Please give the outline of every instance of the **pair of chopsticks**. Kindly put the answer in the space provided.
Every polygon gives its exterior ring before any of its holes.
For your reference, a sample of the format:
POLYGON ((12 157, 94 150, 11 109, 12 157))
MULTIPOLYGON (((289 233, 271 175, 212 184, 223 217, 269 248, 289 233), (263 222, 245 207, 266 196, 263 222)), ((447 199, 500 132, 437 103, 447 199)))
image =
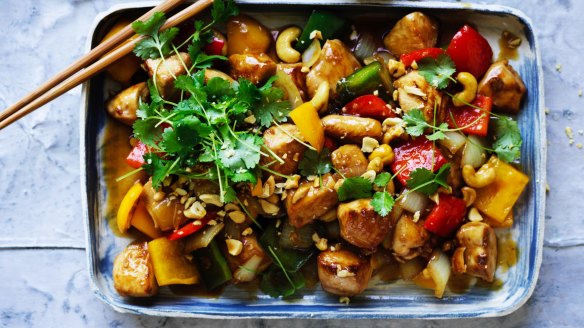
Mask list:
MULTIPOLYGON (((0 113, 0 130, 63 94, 78 85, 86 81, 103 70, 116 61, 131 52, 136 44, 144 39, 144 35, 136 38, 131 42, 125 42, 135 34, 129 24, 112 37, 99 45, 74 63, 62 71, 17 102, 0 113)), ((198 0, 166 21, 161 30, 179 25, 200 12, 212 4, 214 0, 198 0)), ((167 0, 137 19, 144 22, 157 12, 168 12, 184 2, 184 0, 167 0)))

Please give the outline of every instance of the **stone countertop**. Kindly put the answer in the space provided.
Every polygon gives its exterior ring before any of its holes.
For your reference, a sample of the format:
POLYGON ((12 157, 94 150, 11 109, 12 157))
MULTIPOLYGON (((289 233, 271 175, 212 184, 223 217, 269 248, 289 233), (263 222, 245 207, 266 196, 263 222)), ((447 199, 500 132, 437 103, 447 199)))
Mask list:
MULTIPOLYGON (((367 321, 251 320, 224 321, 145 317, 118 313, 97 299, 90 291, 85 259, 83 222, 79 189, 79 120, 80 86, 0 133, 0 273, 0 325, 8 327, 62 326, 65 321, 70 327, 169 326, 318 326, 402 326, 404 321, 371 320, 367 321)), ((547 200, 544 255, 539 281, 531 299, 515 313, 501 318, 446 321, 407 321, 408 326, 459 327, 509 327, 526 326, 549 327, 584 327, 584 314, 580 297, 584 292, 584 265, 579 262, 584 241, 584 227, 581 223, 583 184, 582 172, 584 155, 584 124, 583 105, 584 71, 578 54, 584 52, 584 43, 582 37, 584 2, 572 0, 495 0, 486 2, 511 6, 524 11, 533 21, 540 43, 544 71, 547 117, 548 153, 548 181, 550 188, 547 200), (570 144, 565 129, 572 128, 574 143, 570 144)), ((0 57, 4 61, 0 68, 0 108, 5 108, 83 54, 87 34, 95 15, 115 4, 129 2, 118 0, 4 0, 0 23, 0 57)))

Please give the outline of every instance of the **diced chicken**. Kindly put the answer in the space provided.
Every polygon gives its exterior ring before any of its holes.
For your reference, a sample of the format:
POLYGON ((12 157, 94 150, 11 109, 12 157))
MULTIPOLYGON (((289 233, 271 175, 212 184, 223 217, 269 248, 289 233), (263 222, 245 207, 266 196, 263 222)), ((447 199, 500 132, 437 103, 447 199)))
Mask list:
POLYGON ((289 191, 286 200, 286 208, 290 223, 295 227, 299 228, 312 222, 316 219, 322 216, 335 207, 338 202, 338 197, 334 187, 336 182, 332 175, 328 174, 322 176, 322 186, 315 186, 312 181, 305 181, 301 183, 298 189, 289 191))
POLYGON ((174 86, 175 77, 186 74, 186 67, 190 67, 191 63, 191 60, 188 54, 180 52, 180 56, 175 54, 164 59, 147 59, 145 62, 146 69, 151 77, 156 75, 155 79, 157 88, 162 98, 167 99, 172 99, 177 92, 174 86))
POLYGON ((305 100, 307 99, 307 94, 306 79, 307 73, 302 72, 302 67, 303 67, 302 63, 292 63, 294 64, 278 63, 277 66, 277 70, 281 71, 285 73, 290 76, 292 80, 298 89, 302 98, 305 100))
MULTIPOLYGON (((276 162, 267 167, 272 170, 280 173, 284 175, 290 175, 296 173, 299 161, 301 160, 306 149, 307 148, 289 135, 295 136, 297 140, 302 140, 302 137, 296 125, 290 124, 282 124, 279 126, 273 126, 265 131, 263 137, 265 146, 268 148, 279 157, 284 160, 284 163, 276 162)), ((266 165, 269 163, 274 162, 274 158, 265 156, 261 158, 260 165, 266 165)), ((283 179, 278 176, 273 176, 277 181, 281 181, 283 179)))
POLYGON ((147 247, 147 242, 136 244, 132 244, 125 248, 114 260, 113 275, 114 286, 118 293, 124 296, 135 297, 149 297, 157 294, 158 290, 158 285, 155 277, 151 260, 147 247))
POLYGON ((117 94, 115 97, 108 101, 107 106, 107 110, 109 114, 119 121, 130 126, 136 121, 137 117, 136 112, 139 106, 140 101, 147 102, 147 98, 149 97, 149 91, 146 82, 141 82, 126 89, 117 94))
POLYGON ((330 136, 342 142, 347 142, 361 144, 365 137, 369 137, 380 140, 383 132, 381 123, 375 119, 345 115, 327 115, 321 119, 326 135, 330 136))
POLYGON ((341 237, 351 244, 361 248, 373 251, 380 244, 391 229, 391 221, 389 216, 381 216, 373 209, 370 199, 359 199, 351 202, 339 204, 337 211, 337 216, 339 221, 341 237))
POLYGON ((353 296, 358 294, 365 290, 368 284, 372 274, 372 269, 369 258, 365 256, 356 254, 346 249, 342 249, 337 251, 328 250, 320 253, 317 260, 318 268, 318 276, 324 290, 330 293, 342 296, 353 296))
POLYGON ((254 84, 259 84, 264 82, 276 73, 276 63, 267 55, 263 53, 258 54, 234 54, 229 57, 229 62, 231 66, 230 75, 235 79, 244 78, 251 81, 254 84))
POLYGON ((437 112, 436 122, 442 122, 445 117, 445 112, 444 107, 447 103, 442 100, 442 94, 428 83, 425 78, 418 73, 418 71, 412 71, 401 77, 394 82, 394 86, 398 92, 398 101, 401 109, 406 113, 413 109, 420 109, 423 113, 426 121, 432 123, 434 119, 434 106, 436 106, 436 114, 437 112))
POLYGON ((235 256, 226 253, 226 256, 231 269, 234 273, 233 277, 235 283, 252 281, 259 273, 264 271, 270 264, 271 260, 260 245, 255 234, 241 237, 241 241, 243 245, 242 251, 239 255, 235 256))
POLYGON ((459 245, 453 254, 451 262, 454 272, 459 273, 466 273, 483 279, 489 282, 493 281, 496 268, 497 258, 497 241, 495 232, 489 225, 483 222, 469 222, 460 227, 456 235, 459 245))
POLYGON ((369 162, 359 147, 353 144, 347 144, 349 145, 344 145, 338 148, 331 153, 331 161, 334 167, 340 172, 347 178, 359 176, 366 172, 369 162))
POLYGON ((506 60, 501 60, 492 64, 483 77, 478 86, 478 93, 492 98, 495 108, 504 111, 515 114, 519 111, 522 98, 526 92, 526 88, 520 76, 506 60))
POLYGON ((165 231, 175 229, 181 226, 186 220, 186 219, 183 213, 185 209, 178 199, 168 197, 162 193, 163 197, 161 200, 156 200, 157 191, 152 186, 151 180, 145 184, 141 198, 144 203, 147 210, 151 216, 155 224, 160 230, 165 231))
POLYGON ((428 16, 420 12, 414 12, 407 15, 398 21, 389 33, 385 36, 384 41, 385 47, 398 57, 403 54, 418 50, 435 46, 437 42, 438 30, 438 25, 436 21, 428 16))
POLYGON ((346 46, 339 40, 327 40, 322 48, 320 56, 318 60, 311 69, 306 78, 306 84, 309 97, 312 98, 320 85, 324 82, 328 82, 330 87, 330 97, 334 98, 336 94, 337 83, 343 78, 348 76, 361 67, 360 63, 346 46))
POLYGON ((429 238, 428 232, 423 228, 422 224, 418 224, 413 221, 411 215, 407 214, 403 214, 399 219, 394 230, 392 247, 393 249, 394 255, 399 261, 404 261, 412 259, 424 253, 424 246, 429 238))

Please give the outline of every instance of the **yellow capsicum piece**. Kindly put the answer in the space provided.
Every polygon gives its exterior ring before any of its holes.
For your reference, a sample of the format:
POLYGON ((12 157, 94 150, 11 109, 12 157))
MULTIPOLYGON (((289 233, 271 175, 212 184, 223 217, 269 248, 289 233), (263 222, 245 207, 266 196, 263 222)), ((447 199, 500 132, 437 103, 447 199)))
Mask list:
POLYGON ((152 262, 155 276, 159 286, 178 284, 183 284, 187 285, 196 284, 200 281, 200 274, 195 264, 187 259, 183 254, 183 243, 179 240, 171 241, 166 237, 162 237, 148 242, 148 248, 152 262))
POLYGON ((139 202, 135 210, 131 219, 131 225, 149 237, 153 239, 158 238, 162 236, 162 232, 156 227, 152 218, 148 212, 145 206, 142 202, 139 202))
POLYGON ((140 196, 142 194, 143 186, 140 182, 136 182, 127 192, 122 200, 117 213, 117 224, 118 228, 121 233, 125 233, 129 228, 131 224, 131 215, 140 196))
POLYGON ((307 102, 297 107, 289 114, 295 124, 306 141, 316 149, 316 151, 320 153, 323 148, 325 140, 324 128, 320 118, 316 109, 310 102, 307 102))
POLYGON ((492 156, 489 160, 489 165, 495 168, 496 174, 494 182, 482 188, 476 189, 476 198, 474 205, 480 212, 492 219, 502 223, 506 220, 511 212, 514 205, 529 181, 529 177, 524 174, 510 165, 500 160, 496 156, 492 156))

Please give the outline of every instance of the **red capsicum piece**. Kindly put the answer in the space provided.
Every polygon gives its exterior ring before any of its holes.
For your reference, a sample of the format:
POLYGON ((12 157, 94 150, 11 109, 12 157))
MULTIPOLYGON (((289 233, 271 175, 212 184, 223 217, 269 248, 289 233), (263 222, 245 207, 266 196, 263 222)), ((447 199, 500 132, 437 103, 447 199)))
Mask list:
POLYGON ((440 55, 445 53, 444 49, 438 48, 426 48, 411 52, 406 54, 402 54, 400 57, 400 61, 406 66, 411 66, 414 61, 419 62, 421 59, 429 57, 436 59, 440 55))
POLYGON ((206 226, 208 222, 216 217, 216 212, 208 212, 202 219, 189 222, 182 227, 173 231, 168 237, 169 240, 177 240, 191 235, 206 226))
POLYGON ((464 218, 466 210, 466 204, 464 200, 447 194, 439 194, 439 202, 433 208, 427 217, 424 223, 424 228, 429 231, 434 233, 439 236, 446 237, 452 235, 461 224, 464 218))
POLYGON ((478 80, 482 77, 492 63, 493 52, 488 42, 483 36, 470 26, 464 25, 453 37, 446 51, 447 54, 451 57, 455 64, 458 72, 469 72, 478 80))
POLYGON ((471 106, 455 107, 449 107, 447 111, 447 116, 446 120, 450 128, 455 128, 466 127, 460 131, 466 133, 484 137, 487 136, 489 122, 490 120, 490 114, 492 107, 492 100, 489 96, 477 95, 475 99, 471 104, 484 110, 481 110, 471 106), (476 121, 473 125, 472 123, 476 121))
POLYGON ((374 95, 364 95, 354 99, 354 100, 345 105, 342 112, 352 115, 377 119, 382 120, 389 117, 394 117, 396 116, 392 111, 386 102, 380 98, 374 95))
POLYGON ((394 148, 394 161, 391 165, 393 173, 400 172, 397 175, 398 180, 405 186, 411 172, 418 168, 426 168, 435 172, 442 166, 447 163, 447 159, 442 154, 438 148, 433 143, 433 142, 422 136, 404 143, 394 148))
POLYGON ((338 147, 338 146, 334 140, 329 137, 325 136, 324 147, 324 148, 328 148, 331 152, 337 149, 338 147))
POLYGON ((208 44, 204 47, 204 52, 208 55, 222 55, 222 51, 224 46, 225 46, 225 41, 217 37, 213 37, 213 40, 208 44))
POLYGON ((145 163, 143 158, 145 154, 149 152, 147 147, 143 142, 139 141, 138 142, 133 148, 129 154, 126 159, 126 163, 133 168, 140 168, 145 163))

